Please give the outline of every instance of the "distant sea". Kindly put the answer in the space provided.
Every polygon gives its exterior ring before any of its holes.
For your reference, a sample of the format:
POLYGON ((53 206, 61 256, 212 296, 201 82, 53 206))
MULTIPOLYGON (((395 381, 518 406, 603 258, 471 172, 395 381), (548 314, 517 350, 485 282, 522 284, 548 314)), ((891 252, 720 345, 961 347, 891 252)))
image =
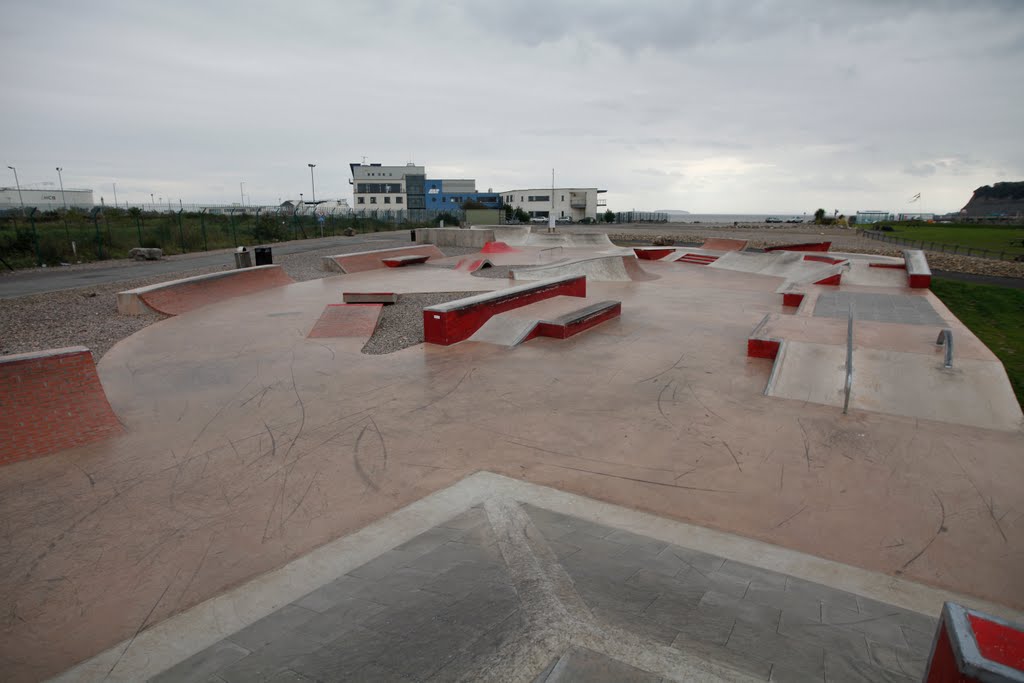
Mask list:
POLYGON ((692 223, 696 222, 705 223, 763 223, 767 217, 779 218, 784 221, 795 218, 806 221, 813 220, 813 214, 795 214, 773 213, 745 214, 670 214, 669 221, 673 222, 692 223))

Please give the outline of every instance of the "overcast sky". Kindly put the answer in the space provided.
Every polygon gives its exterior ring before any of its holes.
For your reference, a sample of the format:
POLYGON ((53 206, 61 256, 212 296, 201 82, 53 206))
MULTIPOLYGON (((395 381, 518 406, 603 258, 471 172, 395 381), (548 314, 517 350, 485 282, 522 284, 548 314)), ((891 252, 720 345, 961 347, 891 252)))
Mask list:
POLYGON ((316 163, 317 198, 351 197, 349 162, 423 163, 430 177, 473 177, 482 191, 547 186, 554 166, 557 184, 606 188, 610 209, 680 209, 703 213, 812 212, 816 209, 959 210, 976 186, 1024 177, 1024 2, 1017 0, 696 1, 508 0, 331 2, 139 1, 4 2, 0 27, 3 102, 0 111, 0 162, 15 166, 25 187, 56 181, 55 166, 64 166, 65 186, 90 187, 111 202, 113 181, 120 201, 149 202, 149 195, 198 203, 239 201, 239 181, 252 202, 269 204, 310 191, 309 163, 316 163), (923 204, 906 203, 920 191, 923 204))

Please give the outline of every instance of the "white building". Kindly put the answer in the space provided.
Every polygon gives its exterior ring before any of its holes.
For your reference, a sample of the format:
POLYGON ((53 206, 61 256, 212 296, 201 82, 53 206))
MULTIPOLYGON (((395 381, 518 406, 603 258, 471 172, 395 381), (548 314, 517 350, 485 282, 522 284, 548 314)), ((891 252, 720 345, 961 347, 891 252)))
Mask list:
POLYGON ((0 210, 17 209, 23 206, 28 210, 35 208, 41 211, 48 211, 65 208, 65 201, 68 208, 91 209, 94 205, 93 190, 75 189, 63 189, 63 195, 61 189, 33 189, 21 188, 19 198, 19 190, 15 187, 0 187, 0 210))
POLYGON ((536 188, 505 191, 500 193, 503 203, 515 209, 520 207, 532 217, 548 217, 553 210, 555 218, 568 218, 574 221, 579 221, 588 218, 596 219, 600 207, 604 207, 607 203, 601 195, 607 191, 594 188, 536 188))
POLYGON ((425 168, 411 163, 401 166, 386 166, 379 164, 358 164, 354 163, 350 165, 352 175, 353 195, 354 201, 353 208, 357 210, 401 210, 425 208, 424 192, 425 168))

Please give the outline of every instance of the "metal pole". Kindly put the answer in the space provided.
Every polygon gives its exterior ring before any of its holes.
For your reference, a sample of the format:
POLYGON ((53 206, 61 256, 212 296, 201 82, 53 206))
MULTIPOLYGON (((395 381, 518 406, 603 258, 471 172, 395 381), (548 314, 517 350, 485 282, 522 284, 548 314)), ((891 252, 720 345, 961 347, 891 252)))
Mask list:
POLYGON ((115 206, 115 208, 118 208, 118 203, 116 191, 116 182, 111 183, 113 187, 113 191, 115 206))
POLYGON ((17 172, 16 168, 12 166, 8 166, 9 169, 13 171, 16 181, 16 185, 19 197, 19 201, 21 208, 23 216, 25 208, 21 191, 20 187, 20 183, 17 172))
POLYGON ((315 168, 316 164, 310 163, 306 165, 308 165, 310 169, 311 177, 312 199, 314 206, 316 202, 315 197, 315 186, 314 173, 313 169, 315 168))
POLYGON ((185 243, 183 234, 182 219, 182 214, 183 210, 181 208, 178 213, 179 235, 182 253, 186 253, 187 251, 185 243))
POLYGON ((65 211, 67 211, 67 205, 63 186, 62 177, 62 167, 56 167, 56 171, 58 172, 62 197, 62 201, 63 205, 65 211))
POLYGON ((64 207, 64 213, 63 220, 65 227, 67 240, 70 242, 70 234, 67 219, 67 206, 62 179, 62 167, 55 167, 58 173, 60 184, 62 198, 62 202, 64 207))
POLYGON ((38 233, 36 229, 34 215, 37 210, 34 206, 29 215, 29 217, 31 224, 37 262, 37 266, 42 266, 42 261, 40 253, 38 233))
POLYGON ((205 216, 208 209, 207 208, 203 208, 200 214, 201 224, 201 230, 203 238, 204 246, 204 251, 208 251, 207 235, 206 231, 205 222, 205 216))
POLYGON ((137 232, 138 240, 138 244, 141 249, 142 243, 141 220, 141 210, 136 216, 137 232))
POLYGON ((243 181, 239 183, 240 185, 240 195, 241 205, 244 206, 245 201, 244 196, 245 198, 244 191, 244 181, 243 181))

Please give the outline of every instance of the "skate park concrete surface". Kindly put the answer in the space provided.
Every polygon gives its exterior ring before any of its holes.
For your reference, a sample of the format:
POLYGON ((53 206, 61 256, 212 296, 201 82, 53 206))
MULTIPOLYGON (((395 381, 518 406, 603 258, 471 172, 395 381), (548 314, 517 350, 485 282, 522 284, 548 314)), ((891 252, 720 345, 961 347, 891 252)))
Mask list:
MULTIPOLYGON (((773 260, 770 275, 667 261, 642 262, 651 280, 587 283, 587 298, 622 301, 622 315, 566 340, 536 338, 514 348, 469 341, 446 347, 420 344, 386 355, 361 354, 365 337, 306 338, 323 311, 347 292, 488 291, 520 284, 431 265, 372 270, 277 287, 201 307, 147 327, 110 349, 96 368, 124 435, 0 469, 0 507, 5 542, 0 551, 4 623, 0 658, 7 680, 41 680, 79 664, 64 680, 139 680, 165 672, 163 680, 260 680, 288 672, 292 680, 403 679, 587 680, 588 667, 620 673, 608 680, 884 680, 910 680, 920 671, 942 599, 955 599, 1015 619, 1024 605, 1024 525, 1019 488, 1024 469, 1019 407, 1003 405, 998 362, 927 290, 910 290, 883 267, 884 285, 807 286, 801 308, 784 307, 778 290, 788 279, 773 260), (872 357, 871 381, 855 387, 853 409, 845 416, 830 397, 765 395, 776 364, 775 387, 807 386, 822 396, 838 378, 831 350, 844 344, 846 320, 816 310, 818 299, 834 292, 925 298, 941 324, 914 307, 924 324, 858 319, 854 337, 872 357), (895 413, 892 402, 929 403, 936 363, 935 332, 951 326, 959 360, 983 365, 988 381, 977 389, 1007 417, 997 426, 895 413), (829 348, 807 364, 747 357, 747 338, 767 315, 772 337, 829 348), (475 477, 495 477, 543 496, 518 488, 456 496, 475 477), (882 352, 923 356, 921 377, 885 374, 900 359, 882 352), (450 501, 425 513, 417 504, 438 499, 450 501), (671 615, 699 615, 694 628, 671 615), (410 654, 391 658, 379 646, 410 654)), ((534 266, 552 261, 548 246, 522 244, 518 253, 486 254, 494 263, 534 266)), ((572 260, 632 252, 603 245, 588 249, 573 241, 558 257, 572 260)))

